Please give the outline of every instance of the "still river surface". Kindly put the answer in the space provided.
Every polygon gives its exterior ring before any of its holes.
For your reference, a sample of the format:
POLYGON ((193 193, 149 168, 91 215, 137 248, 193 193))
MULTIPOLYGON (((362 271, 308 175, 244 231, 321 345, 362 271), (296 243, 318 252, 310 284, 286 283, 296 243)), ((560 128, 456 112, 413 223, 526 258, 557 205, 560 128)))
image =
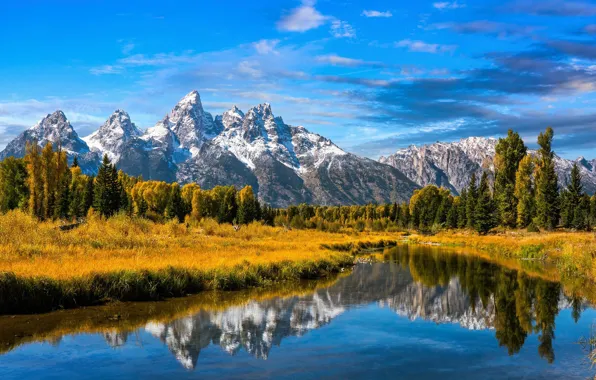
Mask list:
POLYGON ((596 313, 585 299, 572 294, 559 283, 545 279, 547 275, 530 274, 476 257, 455 254, 427 247, 398 247, 385 251, 382 262, 358 264, 350 273, 325 282, 310 282, 274 290, 219 293, 211 293, 158 303, 128 303, 32 316, 0 317, 0 379, 116 379, 160 378, 181 379, 214 378, 343 378, 485 379, 500 378, 549 379, 593 378, 595 373, 588 359, 590 347, 578 343, 582 337, 589 338, 596 313))

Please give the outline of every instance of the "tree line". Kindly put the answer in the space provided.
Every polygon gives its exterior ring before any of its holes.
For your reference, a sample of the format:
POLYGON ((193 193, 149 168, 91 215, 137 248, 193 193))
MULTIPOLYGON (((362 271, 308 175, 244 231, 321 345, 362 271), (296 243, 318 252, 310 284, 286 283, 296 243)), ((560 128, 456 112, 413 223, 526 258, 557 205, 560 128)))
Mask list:
POLYGON ((531 155, 518 133, 509 130, 507 136, 498 140, 494 162, 494 178, 485 170, 479 180, 474 172, 467 187, 456 197, 449 190, 432 185, 416 190, 408 202, 401 203, 342 206, 320 206, 303 204, 282 209, 275 209, 260 202, 249 185, 239 190, 232 186, 217 186, 208 191, 193 183, 184 185, 155 181, 145 181, 140 177, 129 176, 118 169, 105 155, 96 176, 83 175, 75 158, 69 167, 66 153, 48 143, 43 149, 35 143, 27 145, 25 158, 21 159, 10 157, 0 162, 0 213, 18 208, 41 220, 76 219, 85 216, 91 211, 106 218, 119 212, 160 221, 212 218, 221 223, 247 224, 257 220, 267 224, 299 229, 310 228, 333 232, 346 228, 357 230, 392 231, 411 228, 426 232, 442 229, 473 229, 485 234, 494 227, 540 229, 551 230, 559 226, 579 230, 590 230, 596 223, 596 195, 590 198, 582 189, 580 168, 575 164, 572 169, 568 187, 559 190, 552 149, 553 129, 547 128, 538 138, 539 151, 531 155))

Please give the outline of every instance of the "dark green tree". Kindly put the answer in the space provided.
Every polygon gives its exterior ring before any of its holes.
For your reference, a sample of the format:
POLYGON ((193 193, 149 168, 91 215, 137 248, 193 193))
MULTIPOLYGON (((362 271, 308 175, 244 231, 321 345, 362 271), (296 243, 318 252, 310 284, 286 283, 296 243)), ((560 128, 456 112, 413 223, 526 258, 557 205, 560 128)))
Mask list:
POLYGON ((27 172, 27 168, 24 160, 11 157, 7 157, 6 159, 0 162, 0 212, 4 212, 21 207, 25 207, 29 197, 28 179, 27 172))
POLYGON ((475 215, 476 205, 478 197, 478 189, 476 173, 474 172, 471 177, 468 187, 467 193, 466 208, 466 212, 467 222, 466 224, 468 228, 475 228, 475 215))
POLYGON ((543 228, 550 230, 554 229, 557 225, 559 220, 559 204, 558 179, 555 171, 554 160, 554 154, 552 150, 552 142, 554 134, 552 128, 548 127, 544 133, 540 133, 538 137, 539 152, 536 174, 536 223, 543 228))
POLYGON ((527 148, 518 133, 509 129, 507 137, 499 139, 495 149, 496 151, 494 162, 495 166, 495 172, 494 197, 500 224, 506 227, 514 228, 517 223, 517 200, 514 195, 516 179, 516 173, 520 162, 526 154, 527 148))
POLYGON ((458 206, 457 225, 458 228, 465 228, 468 222, 467 215, 467 200, 468 198, 467 193, 467 189, 463 189, 460 196, 460 201, 458 206))
POLYGON ((488 176, 486 172, 484 172, 481 178, 480 185, 478 189, 478 197, 475 210, 475 229, 481 234, 486 234, 493 228, 496 226, 495 209, 494 201, 493 201, 488 180, 488 176))
POLYGON ((172 219, 177 219, 180 223, 184 221, 184 208, 181 193, 181 189, 178 183, 172 183, 171 188, 165 212, 167 218, 172 219))

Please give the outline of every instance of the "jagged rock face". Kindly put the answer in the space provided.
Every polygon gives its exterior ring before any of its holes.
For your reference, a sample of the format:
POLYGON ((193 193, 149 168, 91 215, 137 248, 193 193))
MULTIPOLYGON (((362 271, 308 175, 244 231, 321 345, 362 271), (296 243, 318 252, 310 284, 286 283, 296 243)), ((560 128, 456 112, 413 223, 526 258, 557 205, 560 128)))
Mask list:
MULTIPOLYGON (((492 177, 494 173, 494 162, 495 150, 498 140, 493 138, 472 137, 452 143, 444 143, 440 142, 420 147, 412 146, 398 151, 394 154, 387 157, 381 157, 379 161, 397 168, 413 181, 422 186, 431 184, 448 188, 455 194, 459 194, 468 184, 472 173, 476 173, 478 179, 485 169, 492 177)), ((580 168, 584 190, 590 194, 596 193, 596 160, 589 161, 581 157, 576 161, 580 168)), ((559 184, 562 188, 569 183, 571 170, 574 161, 555 156, 555 169, 559 178, 559 184)), ((537 154, 534 150, 529 154, 537 154)))
MULTIPOLYGON (((145 180, 177 181, 183 183, 196 182, 206 189, 219 185, 253 186, 261 200, 275 207, 282 207, 302 203, 313 203, 327 205, 399 201, 407 200, 417 186, 395 168, 347 153, 325 138, 303 128, 287 125, 281 117, 275 117, 269 103, 260 104, 244 113, 235 107, 214 118, 203 109, 199 94, 195 90, 186 96, 159 122, 142 134, 132 122, 126 112, 118 110, 95 132, 83 140, 78 137, 61 112, 55 113, 57 121, 42 121, 44 133, 37 133, 61 141, 62 145, 82 157, 89 153, 89 167, 96 171, 102 155, 107 154, 122 170, 131 175, 142 175, 145 180)), ((2 154, 9 155, 18 150, 21 157, 24 153, 24 135, 12 142, 2 154)), ((37 138, 42 144, 48 139, 37 138)))
POLYGON ((62 111, 57 111, 44 117, 41 121, 31 128, 23 132, 7 145, 5 149, 0 153, 0 160, 9 156, 20 157, 24 157, 27 143, 32 143, 36 141, 42 147, 51 142, 55 149, 60 148, 66 152, 70 163, 76 156, 83 171, 88 174, 92 174, 96 172, 98 161, 98 156, 91 151, 85 141, 80 138, 62 111))
POLYGON ((92 150, 102 154, 107 154, 111 161, 115 163, 119 161, 124 149, 129 141, 139 137, 142 133, 131 121, 130 116, 124 110, 116 110, 98 130, 83 139, 92 150))

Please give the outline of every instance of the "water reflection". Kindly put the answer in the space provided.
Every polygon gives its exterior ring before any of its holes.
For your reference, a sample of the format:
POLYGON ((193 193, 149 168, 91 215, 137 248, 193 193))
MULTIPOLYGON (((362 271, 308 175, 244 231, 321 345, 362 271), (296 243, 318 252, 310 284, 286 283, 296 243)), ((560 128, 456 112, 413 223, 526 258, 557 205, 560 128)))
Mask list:
POLYGON ((458 324, 462 329, 477 330, 494 330, 495 344, 505 347, 510 356, 518 353, 530 334, 537 334, 539 343, 537 355, 549 363, 554 362, 555 317, 563 308, 573 308, 572 316, 577 321, 585 304, 578 296, 570 299, 564 295, 560 284, 498 265, 476 257, 450 254, 434 249, 406 247, 393 248, 385 253, 386 263, 358 264, 351 274, 341 278, 328 287, 312 290, 305 294, 246 301, 223 308, 204 308, 192 315, 163 322, 146 322, 139 328, 116 328, 102 333, 108 345, 115 347, 123 346, 131 339, 131 335, 146 332, 159 339, 185 368, 190 369, 197 367, 202 349, 214 345, 233 356, 242 350, 259 359, 268 359, 272 349, 288 337, 301 336, 330 323, 335 319, 354 308, 373 304, 391 310, 397 314, 396 318, 431 321, 438 324, 458 324))

